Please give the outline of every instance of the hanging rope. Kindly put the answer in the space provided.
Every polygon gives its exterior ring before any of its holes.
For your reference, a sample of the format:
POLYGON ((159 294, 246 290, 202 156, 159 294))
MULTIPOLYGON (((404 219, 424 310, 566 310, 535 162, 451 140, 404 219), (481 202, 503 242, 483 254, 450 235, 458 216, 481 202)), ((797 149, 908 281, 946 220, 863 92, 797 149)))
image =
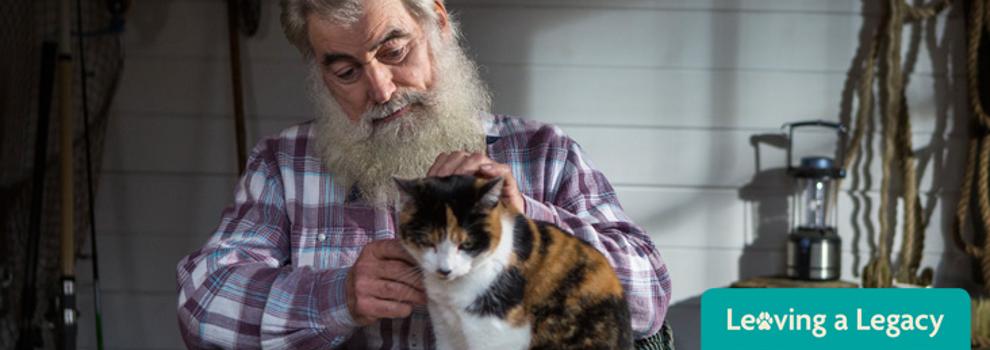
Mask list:
POLYGON ((877 59, 878 45, 879 41, 874 38, 869 49, 858 89, 859 104, 856 117, 856 123, 853 129, 853 134, 847 154, 844 160, 843 168, 848 170, 859 154, 861 144, 867 125, 868 118, 872 115, 872 106, 873 92, 872 88, 874 75, 875 64, 877 59))
POLYGON ((990 293, 990 254, 985 254, 990 248, 990 240, 985 238, 990 226, 990 168, 990 136, 987 131, 990 126, 990 117, 983 106, 980 95, 979 66, 979 51, 984 31, 990 31, 990 7, 982 0, 971 1, 967 53, 967 71, 968 93, 973 114, 973 118, 978 130, 971 134, 967 160, 953 232, 956 244, 968 254, 980 260, 985 292, 990 293), (974 181, 976 185, 977 209, 982 230, 973 230, 974 234, 981 234, 982 247, 967 242, 962 236, 968 222, 971 209, 970 204, 974 181))
POLYGON ((882 29, 875 33, 864 67, 863 76, 858 87, 859 103, 854 130, 845 164, 847 169, 859 154, 868 119, 872 117, 873 96, 872 90, 877 61, 883 58, 880 104, 883 108, 883 147, 881 193, 879 212, 880 233, 875 254, 864 269, 863 282, 864 287, 891 287, 895 276, 891 268, 891 249, 895 229, 893 214, 896 204, 891 202, 894 197, 892 181, 898 174, 903 180, 903 192, 897 196, 904 200, 904 235, 896 277, 898 281, 917 284, 931 284, 930 269, 917 276, 923 249, 925 223, 921 217, 921 203, 918 194, 918 178, 911 137, 911 127, 905 99, 903 75, 901 64, 901 41, 904 22, 924 20, 935 16, 949 5, 949 0, 944 0, 922 6, 910 6, 903 0, 887 0, 888 9, 882 29))
POLYGON ((894 146, 894 136, 896 132, 896 117, 900 107, 898 90, 901 86, 901 74, 897 74, 900 66, 900 45, 903 14, 902 0, 888 0, 888 15, 883 36, 884 44, 884 58, 887 70, 883 85, 886 95, 881 94, 881 103, 885 106, 883 125, 883 144, 884 154, 882 160, 881 202, 879 208, 880 215, 879 220, 880 232, 876 254, 867 265, 864 271, 864 287, 889 287, 892 281, 890 263, 890 242, 893 234, 888 213, 889 209, 889 198, 894 146))

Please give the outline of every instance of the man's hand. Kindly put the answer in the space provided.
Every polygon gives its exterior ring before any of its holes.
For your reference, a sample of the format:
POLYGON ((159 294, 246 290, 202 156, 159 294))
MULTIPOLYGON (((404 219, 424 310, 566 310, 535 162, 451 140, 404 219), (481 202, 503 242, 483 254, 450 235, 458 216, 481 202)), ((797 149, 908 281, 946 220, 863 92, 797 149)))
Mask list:
POLYGON ((404 249, 397 239, 373 241, 364 247, 355 263, 351 268, 347 277, 346 290, 348 308, 356 322, 362 325, 368 325, 382 318, 403 318, 411 314, 413 305, 425 305, 427 301, 422 282, 422 276, 415 261, 404 249))
POLYGON ((509 166, 505 164, 497 163, 481 153, 470 153, 460 151, 451 153, 442 153, 438 155, 428 172, 427 176, 471 175, 486 178, 502 177, 504 181, 500 199, 506 204, 512 206, 517 210, 521 212, 525 210, 525 203, 509 166))

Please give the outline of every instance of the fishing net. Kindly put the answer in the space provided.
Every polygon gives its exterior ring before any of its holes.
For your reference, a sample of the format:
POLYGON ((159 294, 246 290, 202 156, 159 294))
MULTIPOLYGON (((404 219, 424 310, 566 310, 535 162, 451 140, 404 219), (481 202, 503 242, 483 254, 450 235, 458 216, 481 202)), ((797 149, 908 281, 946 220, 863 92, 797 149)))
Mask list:
MULTIPOLYGON (((50 327, 45 326, 49 321, 59 275, 60 180, 59 175, 59 119, 56 112, 60 98, 54 86, 43 87, 41 82, 43 41, 57 41, 59 29, 59 0, 2 0, 0 4, 0 131, 0 349, 13 349, 20 332, 22 315, 33 311, 32 324, 39 325, 45 338, 50 339, 50 327), (36 265, 29 260, 29 246, 32 193, 37 186, 43 186, 36 265), (38 125, 43 117, 48 117, 47 148, 44 157, 45 175, 35 179, 35 155, 40 151, 34 146, 39 136, 38 125), (34 303, 25 294, 26 275, 33 264, 37 275, 34 285, 34 303), (48 88, 52 96, 48 116, 41 116, 44 100, 38 92, 48 88)), ((95 177, 100 164, 110 103, 122 70, 123 56, 118 35, 122 28, 121 1, 83 0, 77 9, 76 0, 70 0, 71 10, 73 83, 71 100, 74 122, 74 175, 76 247, 82 247, 89 235, 89 202, 86 143, 84 136, 82 82, 81 72, 85 72, 91 164, 95 177), (79 35, 85 40, 85 67, 80 66, 79 35), (81 10, 82 32, 77 31, 77 10, 81 10)), ((84 263, 77 266, 77 270, 91 267, 84 263)), ((53 342, 44 341, 45 348, 53 347, 53 342)), ((99 184, 94 177, 93 186, 99 184)))

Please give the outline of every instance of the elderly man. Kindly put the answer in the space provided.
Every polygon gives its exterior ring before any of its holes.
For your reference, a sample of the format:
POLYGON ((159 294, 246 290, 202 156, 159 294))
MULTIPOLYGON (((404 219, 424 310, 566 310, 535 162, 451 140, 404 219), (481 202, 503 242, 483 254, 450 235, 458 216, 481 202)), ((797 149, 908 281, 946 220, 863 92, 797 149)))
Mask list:
POLYGON ((476 66, 466 57, 458 41, 458 28, 440 0, 282 0, 282 25, 288 40, 299 48, 310 64, 309 91, 319 112, 314 121, 289 128, 278 135, 262 140, 254 149, 237 188, 233 205, 225 210, 218 228, 206 246, 184 258, 178 265, 179 321, 186 344, 191 347, 258 348, 353 348, 398 349, 435 347, 420 275, 412 260, 395 240, 397 190, 391 178, 463 174, 505 178, 502 200, 536 219, 552 222, 592 244, 609 258, 624 285, 637 338, 640 346, 666 338, 662 328, 670 296, 670 283, 666 268, 649 237, 626 216, 605 176, 590 166, 579 146, 557 128, 530 121, 488 114, 490 96, 478 78, 476 66))

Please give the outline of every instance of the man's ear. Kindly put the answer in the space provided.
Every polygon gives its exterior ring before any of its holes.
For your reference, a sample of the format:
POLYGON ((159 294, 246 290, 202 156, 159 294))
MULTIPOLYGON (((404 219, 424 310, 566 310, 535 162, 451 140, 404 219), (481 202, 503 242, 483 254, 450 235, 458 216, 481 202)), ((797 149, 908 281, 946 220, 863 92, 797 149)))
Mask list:
POLYGON ((494 208, 499 202, 503 186, 504 179, 501 177, 495 177, 480 187, 481 198, 479 201, 480 205, 485 208, 494 208))
POLYGON ((440 32, 446 35, 450 33, 451 29, 449 25, 449 16, 444 4, 442 0, 434 0, 434 10, 437 16, 437 24, 440 32))

